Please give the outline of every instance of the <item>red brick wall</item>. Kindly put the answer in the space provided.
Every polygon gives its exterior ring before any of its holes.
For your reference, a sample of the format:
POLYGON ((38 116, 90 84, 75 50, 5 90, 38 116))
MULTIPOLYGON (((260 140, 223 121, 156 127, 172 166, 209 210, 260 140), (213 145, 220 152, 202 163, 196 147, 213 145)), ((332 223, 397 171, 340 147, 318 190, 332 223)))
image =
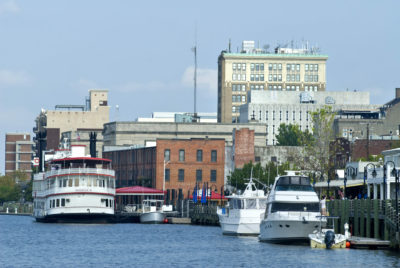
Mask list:
POLYGON ((202 186, 204 182, 208 182, 208 186, 213 190, 217 190, 219 192, 224 183, 225 144, 225 140, 221 139, 201 139, 179 140, 166 140, 161 139, 157 140, 156 173, 156 188, 162 190, 163 186, 164 170, 164 153, 165 149, 170 149, 170 159, 169 164, 166 165, 166 169, 170 169, 170 181, 165 183, 165 189, 174 189, 178 192, 181 188, 184 198, 187 198, 188 192, 192 193, 193 190, 196 183, 196 170, 201 169, 202 171, 202 180, 200 184, 202 186), (179 149, 185 149, 185 161, 180 163, 179 159, 179 149), (178 181, 178 169, 184 169, 184 181, 182 182, 178 181), (211 150, 217 150, 217 162, 211 162, 211 150), (203 158, 202 162, 197 162, 197 150, 203 150, 203 158), (216 182, 210 182, 211 170, 216 170, 216 182))
POLYGON ((236 128, 234 133, 235 137, 234 146, 235 150, 234 153, 235 157, 234 159, 236 168, 242 168, 244 164, 249 163, 251 160, 254 164, 255 157, 254 148, 254 130, 251 130, 247 128, 246 128, 238 130, 236 128))
MULTIPOLYGON (((369 154, 372 155, 378 155, 382 153, 382 151, 391 149, 396 144, 398 144, 398 141, 392 140, 370 140, 369 143, 369 154)), ((361 157, 366 158, 367 156, 367 140, 356 140, 352 146, 352 160, 355 161, 361 157)))

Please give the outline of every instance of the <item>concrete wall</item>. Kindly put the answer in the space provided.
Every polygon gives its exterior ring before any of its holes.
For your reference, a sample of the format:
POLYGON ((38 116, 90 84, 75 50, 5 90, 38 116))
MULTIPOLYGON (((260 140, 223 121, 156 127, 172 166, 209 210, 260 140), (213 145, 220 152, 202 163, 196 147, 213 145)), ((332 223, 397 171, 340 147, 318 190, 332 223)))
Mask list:
POLYGON ((140 145, 145 146, 146 142, 155 141, 158 139, 184 139, 197 138, 224 139, 227 146, 232 146, 232 133, 233 129, 249 128, 250 130, 254 130, 254 144, 257 146, 262 146, 266 144, 266 133, 265 126, 261 124, 227 124, 205 123, 159 123, 137 122, 112 122, 104 125, 104 131, 103 133, 105 146, 121 146, 140 145))

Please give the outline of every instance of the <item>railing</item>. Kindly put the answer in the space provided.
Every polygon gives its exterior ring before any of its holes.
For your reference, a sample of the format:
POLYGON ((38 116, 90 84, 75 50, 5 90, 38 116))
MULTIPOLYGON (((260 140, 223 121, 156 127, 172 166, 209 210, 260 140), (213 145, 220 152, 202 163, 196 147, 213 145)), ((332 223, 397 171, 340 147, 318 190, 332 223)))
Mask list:
POLYGON ((115 171, 110 169, 89 168, 88 168, 71 168, 67 169, 61 169, 48 171, 45 173, 46 177, 53 176, 61 175, 76 174, 89 174, 106 175, 115 176, 115 171))
MULTIPOLYGON (((353 235, 380 238, 384 238, 386 241, 390 239, 398 243, 395 233, 399 231, 400 221, 399 213, 396 212, 396 200, 365 199, 359 200, 336 200, 327 202, 329 212, 331 216, 340 216, 340 231, 343 233, 344 229, 343 224, 351 222, 353 226, 353 235)), ((335 226, 339 227, 336 223, 335 226)), ((400 201, 398 205, 400 206, 400 201)))

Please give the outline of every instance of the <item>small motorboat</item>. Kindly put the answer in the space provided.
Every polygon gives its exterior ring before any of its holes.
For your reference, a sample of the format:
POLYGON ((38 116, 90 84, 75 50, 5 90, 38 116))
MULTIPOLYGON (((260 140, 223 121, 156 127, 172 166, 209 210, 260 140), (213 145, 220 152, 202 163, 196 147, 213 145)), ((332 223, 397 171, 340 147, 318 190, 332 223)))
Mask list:
POLYGON ((143 223, 151 223, 155 224, 159 223, 163 223, 165 219, 165 215, 163 209, 163 205, 164 201, 163 200, 145 199, 147 200, 143 200, 142 211, 141 215, 140 216, 140 222, 143 223))
POLYGON ((336 249, 345 248, 346 248, 346 240, 347 242, 345 235, 339 234, 335 234, 334 231, 334 223, 333 219, 337 219, 339 217, 325 216, 317 216, 321 218, 321 223, 323 218, 327 220, 332 219, 332 228, 322 228, 322 223, 321 225, 320 223, 319 229, 314 231, 312 234, 309 234, 310 244, 311 248, 336 249))

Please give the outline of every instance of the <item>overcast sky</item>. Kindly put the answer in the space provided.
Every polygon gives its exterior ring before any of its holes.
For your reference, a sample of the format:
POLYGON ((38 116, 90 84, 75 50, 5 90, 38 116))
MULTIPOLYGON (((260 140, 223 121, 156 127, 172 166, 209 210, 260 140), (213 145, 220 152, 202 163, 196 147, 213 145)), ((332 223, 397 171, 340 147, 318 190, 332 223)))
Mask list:
POLYGON ((261 47, 265 44, 275 45, 306 40, 311 44, 320 47, 322 53, 329 56, 327 64, 327 90, 336 91, 348 90, 370 91, 372 104, 382 104, 394 98, 394 87, 400 87, 399 74, 400 50, 399 43, 400 1, 353 1, 349 0, 325 1, 191 1, 124 1, 24 0, 0 0, 0 172, 4 174, 4 148, 6 132, 31 132, 41 108, 53 109, 56 104, 83 104, 90 88, 108 89, 112 121, 116 119, 115 105, 119 105, 118 120, 133 120, 139 116, 150 116, 152 111, 193 111, 193 55, 191 51, 195 38, 195 29, 197 24, 198 64, 198 99, 197 110, 201 112, 217 112, 217 59, 220 51, 228 47, 228 40, 232 39, 232 50, 241 47, 241 40, 255 40, 261 47))

